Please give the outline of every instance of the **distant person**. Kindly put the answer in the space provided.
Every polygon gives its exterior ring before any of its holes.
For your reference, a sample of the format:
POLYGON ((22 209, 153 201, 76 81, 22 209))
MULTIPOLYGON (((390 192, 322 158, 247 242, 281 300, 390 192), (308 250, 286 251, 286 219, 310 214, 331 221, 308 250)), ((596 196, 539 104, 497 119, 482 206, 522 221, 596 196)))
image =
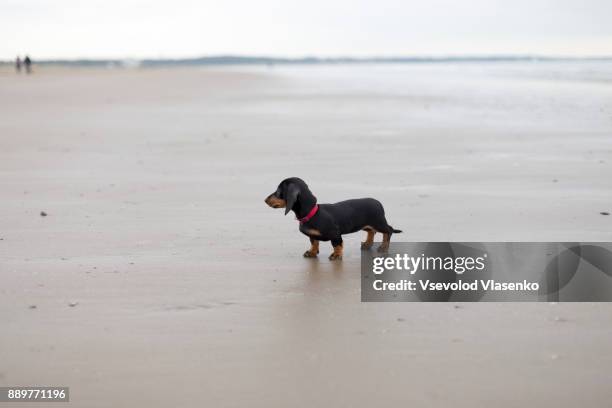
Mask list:
POLYGON ((25 70, 26 68, 26 73, 29 74, 32 72, 32 67, 31 69, 32 62, 29 56, 27 55, 26 55, 24 60, 25 70))
POLYGON ((16 57, 15 66, 16 72, 19 73, 21 72, 22 64, 21 58, 18 56, 16 57))

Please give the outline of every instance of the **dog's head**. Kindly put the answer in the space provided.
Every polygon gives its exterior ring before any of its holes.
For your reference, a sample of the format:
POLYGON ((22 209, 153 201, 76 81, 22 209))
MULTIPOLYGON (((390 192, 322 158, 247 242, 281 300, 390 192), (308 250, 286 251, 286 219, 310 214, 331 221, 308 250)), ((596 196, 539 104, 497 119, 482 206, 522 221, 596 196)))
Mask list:
POLYGON ((265 199, 265 203, 274 208, 285 208, 285 215, 295 207, 301 194, 307 193, 311 195, 305 182, 299 178, 295 177, 284 179, 279 185, 276 190, 265 199))

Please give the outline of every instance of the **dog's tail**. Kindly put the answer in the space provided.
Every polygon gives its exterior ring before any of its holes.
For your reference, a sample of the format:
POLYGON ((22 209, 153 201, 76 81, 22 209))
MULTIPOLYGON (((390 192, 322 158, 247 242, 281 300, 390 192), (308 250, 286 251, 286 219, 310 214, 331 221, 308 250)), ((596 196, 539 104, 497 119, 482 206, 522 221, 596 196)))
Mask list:
POLYGON ((389 228, 392 232, 393 233, 402 233, 402 230, 398 230, 393 228, 394 227, 388 226, 389 228))

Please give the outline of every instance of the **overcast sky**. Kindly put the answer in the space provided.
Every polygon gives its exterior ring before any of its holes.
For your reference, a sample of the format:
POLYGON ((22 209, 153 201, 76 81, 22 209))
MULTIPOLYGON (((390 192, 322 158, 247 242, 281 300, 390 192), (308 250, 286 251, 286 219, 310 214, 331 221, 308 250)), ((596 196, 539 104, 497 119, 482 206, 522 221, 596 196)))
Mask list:
POLYGON ((273 56, 350 56, 526 54, 557 55, 612 55, 612 0, 301 0, 171 0, 0 0, 0 59, 11 59, 19 54, 30 53, 34 58, 131 57, 182 57, 218 54, 268 55, 273 56))

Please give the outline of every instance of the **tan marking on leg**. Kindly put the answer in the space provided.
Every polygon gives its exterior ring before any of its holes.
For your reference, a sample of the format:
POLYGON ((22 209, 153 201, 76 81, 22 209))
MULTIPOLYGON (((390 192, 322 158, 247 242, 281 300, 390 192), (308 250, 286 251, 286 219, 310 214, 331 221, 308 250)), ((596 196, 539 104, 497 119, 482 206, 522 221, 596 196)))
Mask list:
POLYGON ((381 252, 385 252, 388 250, 389 246, 390 238, 390 234, 388 233, 383 233, 383 240, 381 244, 378 248, 378 251, 381 252))
POLYGON ((319 252, 319 241, 317 240, 311 239, 311 248, 304 253, 303 256, 307 258, 312 258, 316 257, 319 252))
POLYGON ((343 243, 339 245, 334 247, 333 246, 333 250, 332 254, 329 257, 330 260, 340 260, 342 259, 343 251, 343 243))
POLYGON ((311 251, 318 253, 319 251, 319 241, 317 240, 313 240, 311 243, 311 251))
POLYGON ((365 231, 367 232, 367 234, 366 241, 361 243, 361 249, 364 250, 370 249, 373 245, 373 243, 374 237, 376 233, 373 229, 365 231))

